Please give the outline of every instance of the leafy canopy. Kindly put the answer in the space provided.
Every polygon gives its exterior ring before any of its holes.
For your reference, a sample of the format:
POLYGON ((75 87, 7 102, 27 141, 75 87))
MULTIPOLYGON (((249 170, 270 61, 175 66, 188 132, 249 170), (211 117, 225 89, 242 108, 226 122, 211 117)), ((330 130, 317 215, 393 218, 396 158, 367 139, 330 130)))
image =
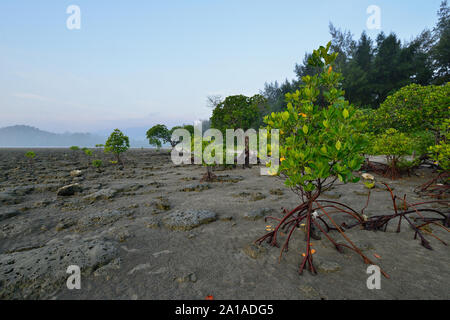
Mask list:
POLYGON ((192 136, 194 133, 194 128, 192 125, 176 126, 169 130, 166 126, 161 124, 157 124, 148 130, 146 134, 148 141, 149 139, 149 144, 157 147, 161 148, 162 144, 169 143, 172 147, 172 148, 176 146, 181 141, 177 140, 172 140, 172 133, 177 129, 186 129, 192 136))
POLYGON ((129 138, 122 133, 119 129, 115 129, 111 134, 107 140, 105 144, 105 152, 110 152, 116 154, 117 157, 119 157, 120 153, 126 152, 129 148, 130 146, 129 142, 129 138))
POLYGON ((242 95, 235 95, 233 96, 229 96, 215 107, 211 119, 211 126, 223 132, 227 129, 241 129, 246 130, 250 128, 257 128, 259 124, 260 115, 267 99, 260 95, 254 95, 253 97, 249 97, 242 95))
POLYGON ((372 127, 375 132, 383 131, 387 128, 393 128, 403 132, 413 132, 430 130, 436 133, 439 133, 439 127, 445 119, 450 118, 450 82, 442 86, 428 85, 430 86, 423 86, 415 84, 409 85, 402 88, 389 97, 381 104, 379 109, 375 112, 372 127))
POLYGON ((318 50, 314 50, 309 60, 311 66, 321 70, 318 74, 303 77, 303 85, 294 93, 286 94, 287 104, 286 111, 276 113, 266 116, 264 121, 268 126, 269 133, 272 128, 280 129, 280 150, 281 162, 277 173, 286 176, 285 184, 309 198, 314 189, 318 194, 331 186, 338 178, 344 182, 357 182, 360 178, 353 176, 353 171, 359 169, 363 161, 360 154, 364 147, 365 139, 361 132, 361 123, 355 116, 355 109, 343 98, 344 92, 340 88, 342 78, 341 74, 334 72, 333 67, 338 53, 329 53, 331 42, 325 47, 321 46, 318 50), (325 107, 318 106, 318 98, 321 93, 326 103, 325 107))

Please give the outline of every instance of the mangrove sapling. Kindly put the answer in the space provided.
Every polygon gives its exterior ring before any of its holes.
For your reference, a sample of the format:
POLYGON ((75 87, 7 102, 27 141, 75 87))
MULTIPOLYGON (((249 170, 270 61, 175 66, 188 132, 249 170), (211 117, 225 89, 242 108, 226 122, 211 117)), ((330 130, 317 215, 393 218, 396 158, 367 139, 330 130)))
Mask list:
POLYGON ((87 160, 87 165, 89 166, 90 161, 89 161, 93 154, 91 150, 87 148, 85 148, 83 149, 85 156, 86 154, 87 160))
POLYGON ((105 152, 109 152, 113 153, 116 157, 117 164, 118 163, 120 163, 123 167, 123 162, 120 156, 120 155, 128 150, 130 146, 129 142, 129 138, 125 135, 118 129, 115 129, 111 134, 105 144, 105 152))
MULTIPOLYGON (((318 199, 322 192, 329 190, 338 179, 343 183, 359 181, 359 177, 354 176, 353 172, 360 169, 363 159, 361 155, 366 143, 361 128, 362 122, 356 118, 354 108, 344 98, 344 92, 339 88, 342 78, 340 74, 333 71, 333 66, 338 53, 328 53, 332 43, 328 43, 327 47, 321 47, 313 52, 308 64, 322 72, 313 76, 304 76, 301 88, 294 93, 286 94, 287 107, 285 111, 266 116, 264 120, 270 133, 272 129, 279 129, 280 137, 280 166, 271 174, 285 177, 285 185, 299 195, 301 204, 292 210, 283 210, 284 218, 266 217, 278 221, 278 225, 270 232, 257 240, 259 244, 266 240, 273 246, 278 246, 277 237, 281 231, 287 231, 287 237, 281 250, 280 257, 288 248, 289 241, 295 230, 304 225, 306 233, 306 251, 299 269, 300 275, 306 266, 312 273, 316 273, 312 255, 316 251, 311 248, 311 237, 316 236, 314 231, 319 231, 340 251, 345 247, 357 252, 366 263, 375 264, 363 254, 343 232, 343 227, 338 225, 330 215, 329 209, 345 214, 357 222, 364 222, 363 216, 347 206, 337 202, 318 199), (349 245, 337 243, 327 232, 336 229, 349 245), (319 106, 318 97, 322 93, 326 106, 319 106), (331 221, 331 226, 326 221, 331 221)), ((382 272, 387 278, 387 273, 382 272)))
POLYGON ((415 190, 418 192, 426 192, 430 196, 437 198, 442 198, 450 192, 450 119, 447 119, 441 124, 440 139, 439 143, 433 146, 429 147, 430 156, 433 160, 438 169, 438 175, 425 183, 415 190))
POLYGON ((92 165, 96 168, 97 172, 101 172, 101 168, 103 165, 103 164, 102 160, 98 159, 94 159, 92 162, 92 165))
POLYGON ((404 157, 411 154, 415 140, 407 134, 392 128, 388 128, 382 135, 375 137, 373 148, 373 153, 377 155, 385 155, 386 157, 388 168, 384 175, 391 178, 393 180, 397 179, 400 175, 400 169, 402 165, 406 165, 404 157))
POLYGON ((31 151, 28 151, 25 155, 29 160, 29 165, 31 169, 33 169, 33 165, 34 159, 36 156, 35 152, 31 151))

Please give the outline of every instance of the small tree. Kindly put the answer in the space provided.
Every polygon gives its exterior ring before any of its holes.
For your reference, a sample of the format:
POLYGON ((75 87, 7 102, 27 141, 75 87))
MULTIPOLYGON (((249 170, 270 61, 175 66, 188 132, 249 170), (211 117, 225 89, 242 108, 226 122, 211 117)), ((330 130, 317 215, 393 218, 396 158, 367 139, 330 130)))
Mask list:
POLYGON ((395 129, 391 128, 386 130, 383 134, 376 136, 373 141, 372 154, 377 155, 382 155, 386 156, 387 164, 389 168, 388 172, 385 174, 393 179, 398 178, 399 174, 399 170, 401 166, 404 161, 404 156, 411 154, 415 143, 415 140, 408 135, 395 129))
POLYGON ((30 165, 32 168, 34 159, 36 156, 35 152, 31 151, 28 151, 25 155, 29 160, 30 165))
POLYGON ((102 160, 98 159, 95 159, 92 161, 92 165, 98 170, 96 171, 100 171, 100 167, 101 168, 103 164, 102 160))
POLYGON ((129 149, 130 145, 129 142, 129 138, 122 133, 119 129, 115 129, 111 134, 105 144, 105 152, 109 152, 114 153, 116 157, 118 162, 123 165, 123 163, 120 157, 120 154, 125 152, 129 149))
MULTIPOLYGON (((260 243, 266 239, 272 246, 277 246, 277 234, 282 230, 288 229, 288 235, 281 252, 287 250, 289 241, 292 234, 303 222, 305 226, 307 245, 299 271, 301 274, 306 264, 315 273, 312 256, 315 251, 311 248, 310 237, 319 237, 314 232, 314 227, 319 229, 335 245, 337 250, 342 250, 342 245, 335 242, 327 233, 330 229, 324 219, 327 218, 351 245, 350 249, 354 250, 363 257, 366 263, 371 262, 345 235, 324 208, 330 207, 325 200, 317 200, 321 193, 331 188, 337 179, 345 183, 358 181, 359 177, 354 176, 353 171, 358 170, 363 162, 362 152, 365 144, 364 137, 361 133, 361 123, 355 116, 356 110, 343 98, 344 92, 339 88, 342 76, 333 71, 333 66, 338 53, 328 54, 331 43, 314 51, 309 61, 310 66, 318 68, 321 72, 313 76, 306 76, 302 78, 304 85, 293 94, 286 94, 287 106, 286 111, 272 114, 264 118, 269 130, 274 128, 280 130, 280 166, 273 174, 285 177, 285 184, 300 196, 302 203, 290 212, 284 210, 285 214, 274 230, 256 241, 260 243), (321 92, 325 100, 327 107, 322 107, 316 102, 321 92)), ((351 216, 360 223, 364 221, 362 216, 355 212, 351 212, 351 216)), ((335 202, 333 207, 337 208, 339 203, 335 202)), ((347 210, 340 211, 347 214, 347 210)))
POLYGON ((169 130, 166 126, 161 124, 157 124, 148 130, 146 134, 148 140, 150 145, 156 146, 158 149, 162 147, 162 144, 169 143, 173 149, 180 141, 178 140, 172 140, 172 133, 177 129, 183 128, 189 131, 192 136, 194 132, 194 128, 192 125, 176 126, 169 130))
POLYGON ((83 148, 84 154, 86 155, 88 162, 88 166, 89 164, 89 160, 91 156, 92 158, 93 153, 90 149, 86 148, 83 148))

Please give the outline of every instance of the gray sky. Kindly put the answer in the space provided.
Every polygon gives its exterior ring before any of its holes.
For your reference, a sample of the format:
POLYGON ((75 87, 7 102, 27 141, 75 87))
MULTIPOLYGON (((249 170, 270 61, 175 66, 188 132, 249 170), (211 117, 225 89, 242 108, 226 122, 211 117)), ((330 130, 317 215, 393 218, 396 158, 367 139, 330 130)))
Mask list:
POLYGON ((329 42, 328 25, 330 21, 337 27, 351 30, 357 39, 364 29, 374 38, 379 30, 366 30, 367 6, 374 4, 381 8, 381 30, 387 33, 395 31, 401 39, 409 40, 427 27, 433 28, 440 0, 392 1, 366 1, 362 0, 324 1, 209 0, 145 1, 45 1, 14 0, 0 2, 0 127, 18 124, 24 124, 55 132, 74 131, 100 131, 112 128, 149 127, 157 123, 164 123, 170 126, 209 118, 212 111, 205 106, 207 95, 256 94, 264 87, 264 82, 294 78, 294 64, 303 60, 304 53, 329 42), (77 4, 81 11, 81 30, 69 30, 66 25, 68 5, 77 4))

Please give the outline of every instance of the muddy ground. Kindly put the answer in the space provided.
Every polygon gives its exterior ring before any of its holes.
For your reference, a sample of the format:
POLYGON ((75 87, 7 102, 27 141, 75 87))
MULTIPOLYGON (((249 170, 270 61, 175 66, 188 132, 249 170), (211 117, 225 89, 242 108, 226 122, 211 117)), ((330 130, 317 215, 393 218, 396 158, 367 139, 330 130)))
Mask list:
MULTIPOLYGON (((300 276, 297 271, 305 248, 304 231, 299 228, 295 232, 288 251, 278 263, 280 249, 264 244, 260 247, 252 246, 254 241, 266 233, 267 226, 276 226, 273 221, 264 222, 264 216, 281 217, 281 208, 292 209, 300 203, 298 197, 283 185, 279 178, 260 175, 259 167, 215 171, 221 181, 200 184, 205 168, 192 165, 174 166, 167 152, 151 150, 129 150, 124 157, 125 166, 120 168, 98 149, 90 160, 82 153, 64 149, 35 149, 36 157, 32 163, 24 156, 26 149, 0 149, 0 299, 203 299, 210 294, 216 299, 450 299, 450 248, 427 234, 433 250, 425 249, 414 237, 414 231, 403 221, 402 233, 395 233, 397 221, 390 224, 386 232, 365 231, 356 228, 346 231, 347 236, 361 248, 366 255, 380 266, 391 278, 381 278, 381 289, 368 290, 366 283, 368 276, 362 258, 349 250, 339 254, 322 234, 322 240, 314 240, 314 262, 320 272, 316 276, 307 271, 300 276), (79 265, 82 273, 80 290, 69 290, 66 285, 68 265, 79 265), (100 171, 87 164, 95 158, 102 158, 104 165, 100 171)), ((393 213, 392 200, 380 182, 386 181, 400 197, 406 194, 409 203, 431 200, 414 193, 413 189, 434 175, 431 169, 423 168, 416 171, 416 175, 395 181, 376 176, 376 187, 371 192, 371 201, 365 212, 367 216, 393 213)), ((366 203, 368 190, 361 181, 355 184, 338 185, 321 198, 343 202, 359 211, 366 203)), ((449 244, 450 233, 436 225, 427 230, 449 244)), ((433 204, 434 208, 449 214, 448 206, 433 204)), ((330 232, 336 240, 345 241, 337 232, 330 232)), ((345 222, 341 214, 335 214, 336 221, 345 222)))

